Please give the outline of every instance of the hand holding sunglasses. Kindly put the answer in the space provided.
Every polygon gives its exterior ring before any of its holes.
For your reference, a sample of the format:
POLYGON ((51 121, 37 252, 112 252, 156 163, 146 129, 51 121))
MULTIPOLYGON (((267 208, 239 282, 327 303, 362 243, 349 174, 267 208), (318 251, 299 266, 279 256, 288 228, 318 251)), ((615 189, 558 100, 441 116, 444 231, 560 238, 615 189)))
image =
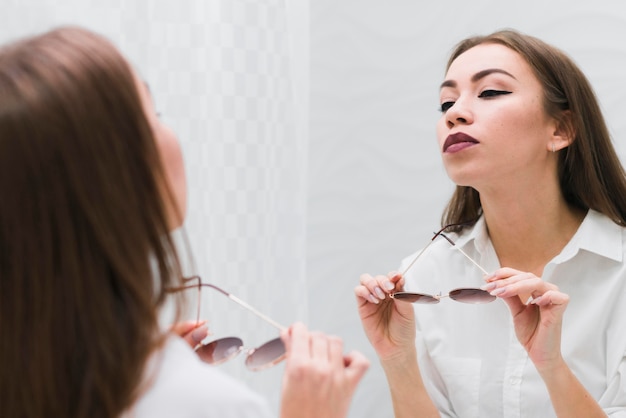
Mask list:
MULTIPOLYGON (((296 416, 304 418, 323 417, 333 418, 346 416, 355 389, 369 367, 369 362, 361 353, 354 351, 346 355, 343 354, 343 343, 340 338, 326 335, 318 332, 309 332, 304 324, 297 323, 288 328, 284 327, 235 296, 212 284, 202 283, 199 275, 184 279, 185 283, 196 279, 196 284, 167 289, 171 293, 191 289, 198 289, 199 300, 196 324, 200 324, 200 292, 203 287, 209 287, 219 292, 281 331, 282 338, 275 338, 257 348, 248 350, 246 357, 246 365, 250 370, 257 371, 270 367, 286 359, 287 361, 284 374, 281 401, 281 416, 296 416)), ((205 344, 199 343, 194 349, 202 360, 211 364, 219 364, 232 358, 244 350, 242 340, 237 337, 226 337, 205 344)))
MULTIPOLYGON (((436 304, 440 302, 442 298, 448 297, 454 301, 472 304, 482 304, 491 302, 495 300, 496 296, 491 295, 489 292, 479 288, 469 287, 462 287, 451 290, 446 294, 439 293, 434 295, 418 292, 408 292, 402 291, 389 293, 390 298, 400 301, 413 303, 428 304, 436 304)), ((489 275, 486 270, 453 242, 443 231, 449 228, 463 224, 452 224, 445 226, 435 233, 431 240, 416 256, 401 274, 402 278, 406 274, 433 242, 436 238, 440 236, 444 238, 458 251, 486 275, 489 275)), ((363 297, 369 301, 376 304, 385 299, 385 294, 380 286, 376 285, 371 293, 363 297)), ((361 284, 367 287, 365 283, 361 284)))
MULTIPOLYGON (((391 293, 390 297, 397 300, 414 303, 429 304, 434 304, 439 303, 442 298, 448 297, 453 300, 460 302, 472 304, 480 304, 492 302, 497 298, 489 293, 489 292, 479 288, 469 288, 457 288, 450 291, 445 295, 440 294, 435 295, 431 295, 423 293, 409 292, 399 292, 391 293)), ((447 225, 434 234, 431 240, 416 256, 402 273, 403 277, 431 244, 433 243, 436 238, 440 236, 444 238, 465 257, 486 275, 490 274, 485 269, 460 248, 446 235, 442 232, 453 226, 459 225, 447 225)))
MULTIPOLYGON (((220 364, 233 358, 244 351, 244 345, 242 340, 237 337, 225 337, 206 343, 199 343, 194 349, 200 359, 209 364, 220 364)), ((277 337, 256 348, 247 350, 245 363, 248 369, 254 371, 258 371, 272 366, 282 361, 285 357, 286 350, 281 338, 277 337)), ((235 296, 212 284, 206 283, 202 283, 200 276, 194 276, 182 279, 186 283, 194 281, 198 283, 169 289, 166 292, 173 293, 191 289, 198 289, 198 296, 196 324, 200 324, 201 290, 204 286, 216 290, 276 328, 281 331, 286 331, 286 328, 248 304, 235 296)))

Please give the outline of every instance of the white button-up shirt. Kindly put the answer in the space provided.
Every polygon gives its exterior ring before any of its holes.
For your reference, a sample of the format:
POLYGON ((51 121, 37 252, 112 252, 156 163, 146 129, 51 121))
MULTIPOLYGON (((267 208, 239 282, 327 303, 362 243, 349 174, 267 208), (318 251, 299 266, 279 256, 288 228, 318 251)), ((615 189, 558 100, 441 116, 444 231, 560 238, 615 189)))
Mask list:
POLYGON ((216 367, 202 362, 185 341, 176 336, 171 336, 162 349, 154 353, 144 372, 144 380, 148 385, 147 389, 123 418, 270 418, 272 414, 265 400, 242 383, 225 374, 216 367))
MULTIPOLYGON (((536 418, 556 416, 545 385, 515 335, 510 312, 506 304, 500 299, 487 304, 471 305, 445 298, 435 305, 415 304, 418 358, 422 374, 430 395, 444 417, 512 417, 536 418)), ((542 279, 555 284, 571 298, 564 315, 562 335, 562 354, 569 367, 607 414, 613 417, 626 417, 626 244, 626 230, 597 212, 590 210, 576 233, 560 253, 545 266, 542 279)), ((443 238, 437 238, 406 275, 406 291, 445 295, 452 289, 462 287, 479 287, 484 284, 483 273, 443 238)), ((482 217, 473 228, 466 229, 461 235, 449 234, 455 243, 490 273, 500 267, 482 217)), ((404 260, 402 268, 412 261, 412 256, 404 260)))

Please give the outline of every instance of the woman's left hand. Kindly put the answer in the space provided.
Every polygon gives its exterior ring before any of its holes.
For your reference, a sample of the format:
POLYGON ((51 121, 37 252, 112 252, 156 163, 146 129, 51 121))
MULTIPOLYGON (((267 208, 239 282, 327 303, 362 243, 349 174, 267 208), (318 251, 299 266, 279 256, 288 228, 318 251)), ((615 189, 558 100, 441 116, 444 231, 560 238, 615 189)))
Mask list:
POLYGON ((561 334, 563 314, 569 301, 569 296, 559 291, 556 285, 545 282, 534 274, 509 268, 501 268, 486 278, 486 284, 482 288, 505 301, 510 309, 513 318, 516 334, 518 339, 539 371, 546 370, 562 361, 561 352, 561 334))
POLYGON ((173 325, 170 329, 170 331, 178 335, 182 338, 193 348, 197 346, 209 335, 209 331, 207 325, 206 326, 207 321, 202 321, 198 322, 194 321, 186 321, 184 322, 179 322, 173 325))

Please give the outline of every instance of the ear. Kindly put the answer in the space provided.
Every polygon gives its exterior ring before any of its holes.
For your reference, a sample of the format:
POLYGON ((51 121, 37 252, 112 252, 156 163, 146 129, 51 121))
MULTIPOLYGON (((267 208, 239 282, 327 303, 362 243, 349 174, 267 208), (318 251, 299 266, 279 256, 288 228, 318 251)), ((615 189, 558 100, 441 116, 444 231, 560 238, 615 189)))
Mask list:
POLYGON ((554 125, 552 134, 548 146, 548 150, 554 152, 558 151, 567 147, 575 140, 576 132, 572 118, 572 114, 570 110, 564 110, 558 117, 554 119, 554 125))

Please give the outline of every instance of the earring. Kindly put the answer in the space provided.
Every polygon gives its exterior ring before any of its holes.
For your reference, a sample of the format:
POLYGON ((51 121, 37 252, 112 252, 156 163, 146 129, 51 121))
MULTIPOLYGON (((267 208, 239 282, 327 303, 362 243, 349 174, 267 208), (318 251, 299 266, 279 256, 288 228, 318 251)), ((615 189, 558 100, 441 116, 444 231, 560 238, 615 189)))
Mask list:
POLYGON ((556 151, 555 145, 553 142, 551 145, 551 149, 552 153, 555 153, 556 151))

